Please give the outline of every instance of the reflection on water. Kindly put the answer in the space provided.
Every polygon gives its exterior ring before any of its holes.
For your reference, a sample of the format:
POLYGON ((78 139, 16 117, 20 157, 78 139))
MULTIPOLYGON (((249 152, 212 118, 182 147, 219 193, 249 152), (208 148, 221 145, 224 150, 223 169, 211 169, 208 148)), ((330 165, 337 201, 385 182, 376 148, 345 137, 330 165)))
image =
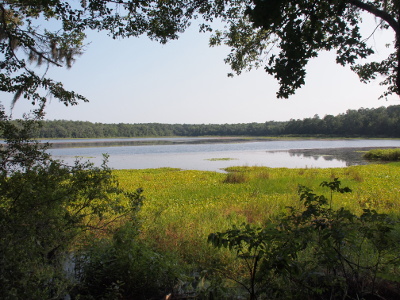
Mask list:
POLYGON ((289 155, 299 157, 311 157, 316 160, 321 159, 328 161, 342 161, 346 163, 346 166, 357 165, 364 165, 370 163, 362 157, 365 152, 374 148, 361 147, 363 148, 342 148, 320 149, 304 149, 290 150, 288 151, 289 155))
POLYGON ((82 150, 68 153, 60 153, 59 149, 50 150, 54 158, 64 160, 67 164, 72 164, 78 155, 84 160, 89 160, 99 166, 102 161, 102 153, 110 153, 109 166, 115 169, 140 169, 168 167, 192 170, 221 171, 225 168, 233 166, 263 166, 277 168, 325 168, 344 167, 352 165, 364 164, 368 163, 362 159, 362 154, 359 148, 326 149, 322 149, 266 151, 253 150, 241 151, 222 151, 167 153, 163 152, 139 153, 125 151, 119 152, 109 152, 118 148, 110 148, 89 148, 92 149, 97 149, 97 152, 88 151, 88 148, 76 148, 73 150, 82 150))
MULTIPOLYGON (((227 167, 236 166, 264 166, 276 168, 284 167, 287 168, 322 168, 345 167, 348 163, 335 159, 327 160, 323 157, 316 158, 311 157, 292 155, 287 151, 272 152, 262 151, 247 151, 245 152, 226 152, 204 153, 198 153, 164 154, 148 154, 126 155, 111 155, 109 159, 109 166, 115 169, 142 169, 168 167, 191 170, 220 171, 227 167), (224 160, 221 158, 230 158, 230 160, 224 160)), ((98 165, 101 163, 101 156, 93 156, 91 157, 81 157, 85 160, 88 159, 98 165)), ((59 157, 68 163, 72 163, 76 158, 63 156, 59 157)))
POLYGON ((266 139, 255 139, 233 138, 229 137, 223 138, 216 137, 216 138, 211 137, 203 138, 198 138, 131 138, 109 139, 74 139, 54 140, 42 141, 51 143, 51 148, 55 149, 60 148, 76 148, 99 147, 108 147, 131 146, 142 146, 151 145, 155 146, 160 145, 197 145, 201 144, 226 143, 239 143, 252 141, 252 142, 260 140, 261 141, 266 141, 266 139))
POLYGON ((77 156, 85 160, 89 160, 97 165, 101 165, 103 152, 109 154, 109 167, 116 169, 142 169, 168 167, 193 170, 199 170, 220 171, 225 168, 233 166, 257 166, 295 168, 324 168, 343 167, 368 163, 362 159, 362 152, 373 148, 400 147, 400 140, 295 140, 285 141, 260 139, 228 138, 160 138, 148 139, 139 138, 135 139, 91 140, 66 140, 52 141, 54 147, 48 151, 57 159, 60 159, 69 164, 73 163, 77 156))

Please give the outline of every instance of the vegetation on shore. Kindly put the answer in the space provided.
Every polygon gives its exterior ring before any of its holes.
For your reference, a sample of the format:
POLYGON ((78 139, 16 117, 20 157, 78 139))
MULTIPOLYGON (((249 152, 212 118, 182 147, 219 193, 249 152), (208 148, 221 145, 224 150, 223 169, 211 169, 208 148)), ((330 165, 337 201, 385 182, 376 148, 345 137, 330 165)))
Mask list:
POLYGON ((336 116, 328 115, 321 118, 317 115, 311 118, 306 118, 302 120, 296 120, 292 119, 284 122, 270 121, 263 123, 223 124, 162 124, 158 123, 138 124, 108 124, 61 120, 53 121, 43 121, 37 136, 39 138, 96 138, 119 137, 159 137, 182 136, 284 136, 292 135, 303 136, 344 137, 400 137, 400 105, 369 109, 348 110, 344 113, 336 116))

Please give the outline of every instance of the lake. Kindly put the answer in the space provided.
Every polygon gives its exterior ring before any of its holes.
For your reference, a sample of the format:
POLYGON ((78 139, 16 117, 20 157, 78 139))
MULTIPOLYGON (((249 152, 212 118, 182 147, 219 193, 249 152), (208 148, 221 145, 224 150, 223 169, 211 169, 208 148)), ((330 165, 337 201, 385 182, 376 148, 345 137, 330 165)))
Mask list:
POLYGON ((125 139, 95 139, 63 140, 51 140, 52 148, 47 151, 55 158, 62 160, 68 164, 72 164, 78 157, 84 160, 89 160, 96 165, 100 165, 102 161, 102 154, 109 154, 109 166, 114 169, 142 169, 168 167, 193 170, 222 171, 225 167, 236 166, 256 166, 296 168, 320 168, 343 167, 352 165, 367 164, 368 162, 362 159, 363 152, 373 148, 395 148, 400 147, 400 140, 376 139, 306 140, 278 140, 235 138, 127 138, 125 139))

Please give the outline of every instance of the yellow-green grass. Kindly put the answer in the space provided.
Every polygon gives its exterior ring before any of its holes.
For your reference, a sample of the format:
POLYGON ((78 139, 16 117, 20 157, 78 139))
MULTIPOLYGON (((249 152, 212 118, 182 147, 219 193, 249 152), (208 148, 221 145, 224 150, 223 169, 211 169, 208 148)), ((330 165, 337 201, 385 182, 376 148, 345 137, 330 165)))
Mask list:
POLYGON ((394 149, 373 149, 368 151, 363 155, 365 159, 371 160, 390 161, 399 161, 400 159, 400 149, 396 148, 394 149))
MULTIPOLYGON (((120 182, 121 187, 128 190, 134 190, 140 187, 144 189, 145 202, 139 216, 142 222, 141 237, 161 250, 174 251, 189 263, 201 264, 203 267, 217 259, 215 252, 206 242, 209 233, 219 231, 223 231, 243 222, 262 223, 268 222, 285 211, 287 206, 300 206, 297 190, 299 184, 310 187, 318 194, 329 195, 327 189, 318 186, 323 181, 330 181, 337 177, 343 185, 352 188, 352 193, 334 195, 333 207, 345 207, 356 213, 361 213, 363 208, 371 208, 383 213, 396 214, 400 212, 400 164, 381 165, 354 166, 345 168, 321 169, 299 169, 252 167, 238 167, 228 169, 229 174, 204 171, 182 171, 177 169, 117 170, 113 171, 120 182), (246 180, 227 180, 231 173, 242 174, 238 177, 246 180)), ((229 257, 222 251, 219 255, 229 257)))

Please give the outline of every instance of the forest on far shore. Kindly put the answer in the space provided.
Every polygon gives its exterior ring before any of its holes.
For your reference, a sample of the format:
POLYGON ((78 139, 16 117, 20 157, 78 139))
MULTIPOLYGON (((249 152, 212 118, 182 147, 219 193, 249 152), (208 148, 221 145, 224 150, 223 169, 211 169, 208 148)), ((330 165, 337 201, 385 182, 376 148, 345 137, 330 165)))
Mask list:
POLYGON ((218 124, 164 124, 158 123, 128 124, 124 123, 114 124, 94 123, 82 121, 69 121, 65 120, 43 121, 36 138, 100 138, 123 137, 155 137, 178 136, 288 136, 292 135, 313 136, 317 135, 337 137, 400 137, 400 105, 393 106, 383 107, 370 109, 366 108, 361 108, 357 110, 348 110, 344 113, 335 116, 331 115, 326 115, 322 118, 317 115, 311 118, 300 119, 281 122, 277 121, 269 121, 262 123, 218 124))

